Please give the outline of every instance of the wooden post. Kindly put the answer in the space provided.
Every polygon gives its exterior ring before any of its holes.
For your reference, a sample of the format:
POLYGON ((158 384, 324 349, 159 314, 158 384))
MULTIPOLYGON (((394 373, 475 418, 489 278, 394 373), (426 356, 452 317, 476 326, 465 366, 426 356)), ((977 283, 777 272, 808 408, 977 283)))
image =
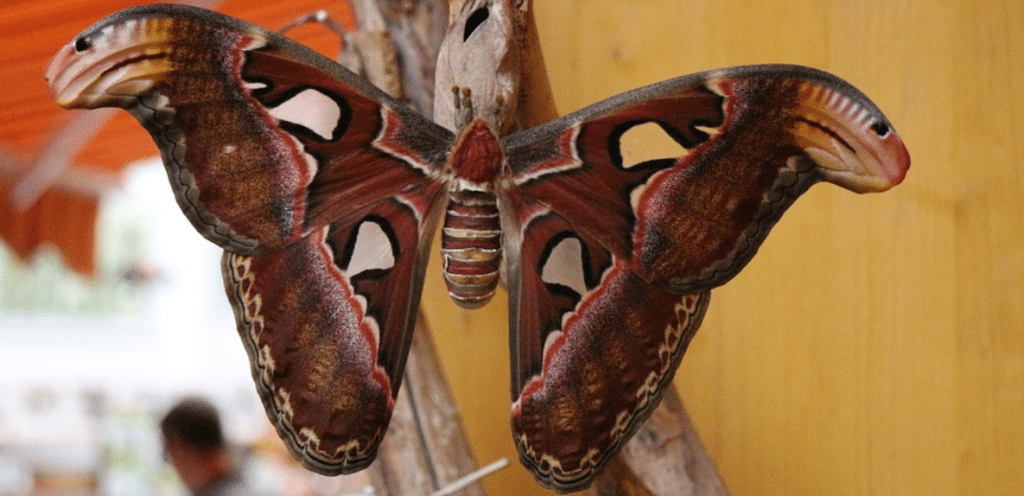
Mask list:
POLYGON ((724 496, 728 493, 713 464, 705 452, 698 435, 674 388, 670 388, 665 394, 661 404, 607 468, 590 489, 583 493, 587 496, 724 496))
MULTIPOLYGON (((378 459, 371 467, 371 477, 377 495, 402 496, 426 496, 444 488, 477 469, 469 443, 463 431, 460 417, 435 351, 429 329, 420 314, 407 363, 404 380, 387 435, 383 441, 378 459)), ((459 492, 459 496, 485 496, 481 484, 474 483, 459 492)))
MULTIPOLYGON (((379 451, 378 458, 368 471, 377 496, 428 496, 449 486, 477 469, 470 446, 434 348, 430 330, 420 313, 414 333, 401 388, 387 433, 379 451)), ((414 7, 397 10, 386 0, 350 0, 361 31, 351 37, 366 77, 397 98, 405 100, 422 113, 429 115, 432 107, 433 75, 432 71, 438 48, 446 26, 443 0, 418 2, 414 7)), ((479 483, 472 483, 458 492, 459 496, 486 496, 479 483)))

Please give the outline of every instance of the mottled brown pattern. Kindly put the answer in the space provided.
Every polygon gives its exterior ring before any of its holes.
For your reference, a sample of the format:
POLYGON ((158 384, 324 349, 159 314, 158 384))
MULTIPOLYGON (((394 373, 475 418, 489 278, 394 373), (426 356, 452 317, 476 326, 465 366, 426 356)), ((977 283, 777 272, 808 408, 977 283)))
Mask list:
POLYGON ((569 317, 561 335, 545 349, 544 374, 527 383, 512 411, 512 424, 522 460, 544 484, 566 492, 589 485, 589 480, 618 450, 656 406, 667 383, 681 360, 687 344, 699 326, 708 302, 708 294, 674 296, 656 289, 619 264, 606 275, 601 291, 590 294, 569 317))
POLYGON ((386 428, 393 403, 390 383, 385 372, 376 366, 377 343, 369 323, 360 318, 361 312, 349 286, 324 255, 323 235, 318 232, 278 252, 247 257, 226 253, 224 260, 225 286, 239 324, 239 332, 252 361, 254 379, 280 434, 296 457, 318 470, 336 473, 360 470, 371 462, 386 428), (324 312, 323 308, 336 308, 335 312, 324 312))
POLYGON ((777 182, 781 170, 787 167, 790 158, 804 154, 788 131, 793 126, 794 116, 790 110, 797 107, 798 85, 769 80, 727 81, 721 84, 727 95, 727 119, 720 134, 712 138, 700 154, 681 158, 677 165, 685 171, 658 176, 649 186, 640 200, 645 215, 639 219, 633 234, 636 263, 642 273, 658 286, 683 291, 696 288, 673 282, 701 280, 704 288, 723 283, 737 273, 750 258, 760 242, 787 207, 813 181, 803 180, 801 187, 774 201, 773 215, 762 215, 769 191, 780 186, 777 182), (757 225, 759 239, 751 240, 745 252, 736 252, 741 236, 753 225, 757 225), (720 275, 705 277, 709 268, 719 268, 720 275), (687 249, 666 249, 670 246, 687 249))
MULTIPOLYGON (((272 117, 252 102, 241 87, 239 73, 243 60, 241 48, 254 41, 250 36, 230 30, 209 29, 206 25, 180 19, 167 28, 176 36, 165 46, 172 69, 155 82, 154 90, 168 98, 167 106, 174 110, 173 123, 143 122, 166 154, 176 147, 184 148, 183 169, 189 171, 195 183, 179 186, 198 189, 197 199, 189 205, 212 217, 243 237, 258 240, 259 244, 274 247, 297 239, 303 230, 304 196, 302 192, 309 178, 304 157, 291 138, 279 132, 272 117), (180 143, 166 133, 169 126, 183 133, 180 143), (253 134, 269 137, 260 141, 245 139, 253 134), (225 151, 226 146, 235 147, 230 153, 225 151)), ((178 193, 179 201, 188 197, 188 193, 178 193)), ((193 218, 193 223, 209 221, 193 218)))

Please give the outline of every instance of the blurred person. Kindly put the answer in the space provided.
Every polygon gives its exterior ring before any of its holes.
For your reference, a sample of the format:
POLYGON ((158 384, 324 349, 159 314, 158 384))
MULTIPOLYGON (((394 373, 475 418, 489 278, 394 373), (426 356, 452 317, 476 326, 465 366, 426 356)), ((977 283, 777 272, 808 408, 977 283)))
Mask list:
POLYGON ((160 424, 166 454, 184 484, 194 496, 272 496, 272 493, 248 480, 224 438, 218 411, 211 403, 196 397, 181 401, 166 413, 160 424))

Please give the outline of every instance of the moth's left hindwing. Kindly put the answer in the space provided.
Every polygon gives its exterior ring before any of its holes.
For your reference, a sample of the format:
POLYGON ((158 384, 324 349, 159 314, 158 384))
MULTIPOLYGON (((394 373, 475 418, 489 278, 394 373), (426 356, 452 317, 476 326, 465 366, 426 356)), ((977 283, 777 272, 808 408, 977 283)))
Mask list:
POLYGON ((507 278, 510 300, 510 341, 512 365, 512 429, 522 462, 543 485, 564 492, 584 489, 656 408, 703 317, 709 301, 709 292, 683 295, 668 294, 640 277, 627 261, 612 254, 592 237, 543 205, 529 201, 519 194, 503 197, 508 208, 503 218, 510 269, 507 278))
POLYGON ((225 287, 235 312, 239 332, 250 358, 254 379, 267 412, 291 452, 310 468, 322 474, 349 473, 366 467, 374 458, 388 424, 401 379, 420 296, 432 225, 423 225, 415 206, 401 196, 382 201, 350 222, 334 222, 281 249, 249 256, 226 252, 222 261, 225 287))
POLYGON ((167 5, 132 8, 112 15, 87 30, 58 54, 48 75, 62 105, 78 107, 120 106, 133 113, 157 141, 178 203, 200 233, 225 249, 222 273, 266 411, 293 453, 308 467, 326 475, 355 471, 369 465, 385 432, 400 382, 420 295, 428 248, 447 193, 440 170, 452 138, 451 133, 410 111, 358 77, 312 51, 264 29, 205 10, 167 5))

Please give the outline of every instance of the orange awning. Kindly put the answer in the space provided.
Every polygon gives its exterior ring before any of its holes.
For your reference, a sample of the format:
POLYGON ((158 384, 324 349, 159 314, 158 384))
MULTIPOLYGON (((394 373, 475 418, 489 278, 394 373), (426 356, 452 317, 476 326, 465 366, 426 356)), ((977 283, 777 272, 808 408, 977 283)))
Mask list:
MULTIPOLYGON (((74 153, 69 166, 35 179, 39 193, 27 194, 28 201, 15 201, 15 192, 39 166, 37 159, 47 144, 65 130, 73 114, 55 106, 43 76, 50 58, 79 32, 104 16, 122 8, 142 3, 123 0, 56 0, 49 2, 14 0, 0 4, 0 80, 5 81, 4 90, 0 92, 0 237, 21 259, 28 259, 42 243, 54 244, 71 269, 91 276, 95 269, 95 221, 101 193, 105 188, 116 187, 120 172, 126 165, 142 158, 157 155, 158 151, 148 135, 129 114, 119 111, 79 150, 69 146, 68 153, 74 153)), ((349 27, 354 26, 347 3, 340 0, 280 0, 272 2, 224 0, 215 9, 274 30, 302 15, 323 9, 349 27)), ((334 58, 339 48, 337 36, 322 27, 306 26, 289 31, 288 35, 334 58)))

